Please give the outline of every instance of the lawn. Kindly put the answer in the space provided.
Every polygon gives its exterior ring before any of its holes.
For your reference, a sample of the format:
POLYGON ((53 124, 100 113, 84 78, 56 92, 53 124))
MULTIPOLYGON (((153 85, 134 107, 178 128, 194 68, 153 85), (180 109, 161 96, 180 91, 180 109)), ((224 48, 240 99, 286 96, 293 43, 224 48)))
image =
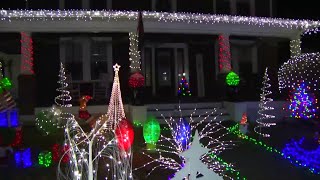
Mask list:
MULTIPOLYGON (((308 170, 301 167, 297 167, 278 154, 266 151, 261 147, 247 141, 242 140, 233 134, 229 134, 226 138, 236 140, 236 146, 223 152, 220 156, 223 160, 229 163, 233 163, 236 170, 239 170, 242 177, 245 177, 250 180, 281 180, 285 179, 296 180, 315 180, 320 178, 320 175, 311 174, 308 170)), ((316 129, 313 124, 304 122, 296 122, 294 123, 281 123, 271 131, 272 137, 269 139, 262 141, 280 151, 291 138, 299 139, 304 136, 311 138, 316 129)), ((13 160, 9 166, 10 167, 1 167, 1 179, 16 180, 22 179, 25 180, 43 180, 47 180, 56 179, 56 166, 54 165, 48 168, 38 167, 36 164, 35 167, 25 169, 15 168, 13 160)), ((35 127, 29 126, 25 126, 23 129, 23 147, 31 147, 33 155, 33 162, 37 162, 36 154, 43 150, 50 150, 53 144, 62 141, 63 137, 62 133, 52 136, 44 136, 39 133, 35 127)), ((135 142, 133 148, 134 155, 133 160, 133 167, 137 167, 150 160, 141 154, 141 150, 145 147, 142 135, 142 128, 135 127, 135 142)), ((144 170, 134 171, 136 179, 150 179, 155 180, 166 179, 173 171, 161 170, 157 170, 148 177, 144 177, 151 168, 151 166, 144 170)), ((253 133, 249 133, 249 136, 255 138, 260 139, 253 133)), ((230 122, 226 122, 225 125, 230 126, 235 123, 230 122)), ((168 134, 168 132, 163 132, 164 134, 168 134)))

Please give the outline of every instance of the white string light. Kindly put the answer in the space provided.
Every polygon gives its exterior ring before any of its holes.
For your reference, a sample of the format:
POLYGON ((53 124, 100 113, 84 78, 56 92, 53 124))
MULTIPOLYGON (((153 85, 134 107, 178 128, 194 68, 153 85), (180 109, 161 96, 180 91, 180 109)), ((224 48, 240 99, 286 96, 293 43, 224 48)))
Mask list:
MULTIPOLYGON (((296 29, 304 31, 303 35, 304 34, 317 33, 318 29, 317 29, 320 25, 320 21, 302 20, 298 20, 278 18, 256 17, 235 16, 227 15, 216 15, 196 13, 178 13, 156 12, 150 12, 144 11, 143 14, 144 19, 148 21, 177 22, 181 23, 204 24, 214 24, 218 23, 237 24, 242 24, 260 27, 277 27, 291 29, 296 29)), ((10 22, 15 20, 32 21, 47 21, 68 20, 72 19, 84 21, 99 20, 117 20, 124 19, 136 21, 138 17, 138 12, 130 11, 103 11, 81 10, 55 10, 57 11, 49 10, 0 10, 0 21, 8 21, 10 22)))
POLYGON ((266 114, 265 110, 266 111, 271 111, 275 109, 272 107, 266 106, 273 101, 273 99, 269 97, 272 93, 270 90, 268 90, 271 86, 272 85, 268 83, 270 79, 269 80, 268 73, 268 68, 266 68, 264 76, 262 91, 261 95, 260 96, 260 101, 258 113, 260 117, 255 121, 259 124, 254 128, 254 131, 258 134, 263 136, 264 137, 270 137, 270 134, 264 133, 260 131, 264 128, 271 128, 269 127, 274 126, 277 124, 270 121, 271 120, 275 118, 275 116, 273 115, 266 114))
POLYGON ((129 59, 130 63, 129 67, 131 68, 131 72, 141 71, 140 64, 141 66, 140 55, 140 51, 138 49, 139 43, 138 38, 139 38, 138 34, 133 32, 129 32, 129 38, 130 42, 129 51, 129 59))
POLYGON ((319 73, 320 67, 320 53, 304 53, 299 56, 295 56, 295 57, 290 59, 286 62, 279 68, 278 75, 279 87, 280 91, 285 88, 294 88, 303 80, 306 86, 308 86, 315 91, 316 91, 320 90, 320 71, 319 73))
POLYGON ((291 40, 290 43, 290 50, 291 58, 293 58, 300 55, 301 53, 301 40, 299 39, 293 39, 295 40, 291 40))
MULTIPOLYGON (((205 139, 208 143, 203 147, 210 149, 209 152, 201 156, 199 153, 199 159, 208 166, 209 169, 214 171, 220 175, 228 178, 233 179, 225 174, 225 169, 227 165, 214 160, 209 156, 212 154, 218 155, 219 154, 229 147, 234 145, 232 141, 226 141, 221 139, 228 134, 225 127, 221 125, 221 122, 216 122, 218 117, 223 113, 216 116, 214 116, 217 112, 217 108, 196 117, 192 117, 196 112, 196 107, 190 115, 188 123, 191 128, 189 133, 188 130, 185 135, 188 143, 184 146, 175 136, 186 129, 179 129, 182 127, 178 125, 182 122, 182 117, 181 108, 179 104, 179 108, 180 118, 175 120, 172 116, 167 118, 162 114, 160 114, 163 119, 169 127, 171 132, 169 137, 161 135, 156 149, 151 151, 157 153, 157 157, 155 159, 154 155, 150 155, 145 152, 141 152, 152 160, 147 163, 133 170, 138 170, 146 167, 154 165, 147 175, 148 176, 155 170, 160 168, 173 170, 178 172, 182 167, 182 162, 185 162, 185 158, 180 154, 190 147, 191 143, 191 133, 199 129, 199 140, 205 139)), ((233 167, 229 163, 228 166, 233 167)))
POLYGON ((90 132, 85 132, 80 126, 73 116, 68 119, 65 131, 66 138, 65 142, 69 149, 62 157, 58 166, 58 176, 60 179, 81 180, 79 179, 97 180, 99 176, 98 175, 101 163, 106 170, 105 179, 115 179, 128 180, 133 178, 132 173, 132 156, 131 149, 125 151, 119 148, 114 129, 112 129, 107 125, 111 122, 112 127, 116 128, 118 120, 125 117, 120 90, 118 73, 120 66, 116 64, 114 67, 115 75, 112 96, 118 96, 116 97, 111 97, 108 112, 108 114, 103 116, 96 121, 90 132), (68 165, 64 171, 61 162, 64 156, 69 156, 70 160, 69 167, 68 165), (103 119, 107 117, 107 120, 103 119))

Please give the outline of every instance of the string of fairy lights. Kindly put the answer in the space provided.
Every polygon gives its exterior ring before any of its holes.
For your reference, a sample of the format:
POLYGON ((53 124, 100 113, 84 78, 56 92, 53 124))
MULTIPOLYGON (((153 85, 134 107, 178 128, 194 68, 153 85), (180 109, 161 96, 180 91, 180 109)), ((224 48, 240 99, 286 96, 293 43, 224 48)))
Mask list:
POLYGON ((222 34, 218 36, 219 50, 219 60, 218 58, 219 64, 219 68, 220 72, 227 73, 231 71, 232 70, 231 65, 231 58, 230 45, 229 36, 227 35, 222 34))
POLYGON ((268 68, 266 68, 262 84, 263 84, 262 91, 261 95, 260 96, 259 110, 258 111, 259 117, 256 121, 258 125, 254 128, 254 131, 258 134, 263 136, 264 137, 270 137, 270 134, 266 133, 267 132, 262 132, 263 129, 268 128, 269 128, 276 125, 276 123, 271 121, 276 117, 273 115, 267 114, 267 112, 274 110, 274 107, 268 106, 273 100, 270 96, 272 93, 270 90, 271 85, 269 82, 268 72, 268 68))
POLYGON ((291 58, 293 58, 300 55, 301 53, 301 40, 299 39, 294 39, 290 41, 290 50, 291 58))
MULTIPOLYGON (((305 32, 303 34, 317 33, 319 31, 320 21, 302 20, 298 20, 279 18, 257 17, 236 16, 226 15, 209 14, 195 13, 179 13, 157 12, 153 12, 143 11, 143 19, 150 21, 173 22, 196 24, 214 24, 219 23, 238 24, 242 24, 260 27, 277 27, 291 29, 303 30, 305 32)), ((17 20, 30 21, 45 21, 68 20, 72 19, 84 21, 88 21, 100 19, 101 20, 116 20, 125 19, 129 20, 136 21, 138 17, 138 12, 132 11, 103 11, 81 10, 0 10, 0 20, 10 22, 17 20)))
POLYGON ((21 67, 21 71, 25 73, 32 74, 34 74, 34 70, 33 67, 34 63, 33 52, 33 42, 32 38, 29 34, 25 32, 21 32, 21 41, 20 39, 21 47, 21 60, 22 58, 21 67))
POLYGON ((283 64, 279 69, 278 74, 279 87, 280 91, 281 91, 286 88, 292 89, 297 88, 297 85, 303 80, 306 86, 308 86, 315 92, 320 90, 320 53, 318 52, 316 53, 305 53, 290 59, 283 64))
POLYGON ((138 39, 139 39, 138 34, 133 32, 129 32, 129 39, 130 43, 129 48, 129 58, 130 64, 129 66, 132 72, 141 71, 140 64, 141 66, 140 55, 140 51, 138 49, 139 42, 138 39))

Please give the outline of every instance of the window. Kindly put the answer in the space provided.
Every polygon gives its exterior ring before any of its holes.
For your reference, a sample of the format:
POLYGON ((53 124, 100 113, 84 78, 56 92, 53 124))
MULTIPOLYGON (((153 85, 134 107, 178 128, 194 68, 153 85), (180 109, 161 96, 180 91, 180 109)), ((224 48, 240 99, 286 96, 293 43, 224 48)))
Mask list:
POLYGON ((250 16, 250 2, 248 1, 242 1, 238 2, 237 0, 237 15, 248 16, 250 16))
POLYGON ((171 2, 171 0, 156 0, 156 4, 155 8, 156 6, 156 11, 159 11, 168 12, 172 11, 171 2))
POLYGON ((96 80, 101 79, 108 74, 108 58, 107 53, 108 49, 108 42, 104 41, 92 40, 91 45, 91 80, 96 80))
POLYGON ((151 10, 151 0, 113 0, 112 3, 112 9, 117 10, 151 10))
POLYGON ((216 0, 216 6, 217 14, 230 14, 230 1, 228 0, 216 0))
POLYGON ((213 11, 213 0, 181 0, 177 0, 177 11, 182 12, 205 13, 212 13, 213 11))
POLYGON ((109 73, 112 73, 112 46, 110 38, 102 37, 70 37, 66 38, 62 38, 61 41, 60 55, 61 61, 65 63, 66 67, 66 73, 71 75, 72 80, 102 80, 109 79, 108 77, 109 73))
POLYGON ((65 0, 65 9, 82 9, 82 0, 65 0))
POLYGON ((95 10, 101 10, 108 9, 107 5, 107 1, 109 0, 90 0, 90 9, 95 10))
POLYGON ((64 42, 65 48, 65 63, 64 61, 66 68, 66 74, 71 74, 72 79, 75 80, 82 80, 83 78, 83 73, 82 52, 82 47, 81 42, 74 39, 69 39, 64 42))
POLYGON ((41 0, 28 0, 28 5, 30 9, 59 9, 59 0, 51 0, 47 1, 41 0))
POLYGON ((270 16, 270 6, 269 2, 270 4, 269 0, 258 0, 260 1, 256 1, 255 4, 256 8, 255 6, 256 11, 255 13, 257 15, 255 16, 266 17, 270 16))

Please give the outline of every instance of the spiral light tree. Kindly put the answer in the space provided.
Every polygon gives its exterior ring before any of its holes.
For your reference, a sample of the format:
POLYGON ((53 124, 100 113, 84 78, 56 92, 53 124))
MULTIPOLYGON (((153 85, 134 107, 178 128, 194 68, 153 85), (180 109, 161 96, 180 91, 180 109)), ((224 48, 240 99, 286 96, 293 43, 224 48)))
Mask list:
POLYGON ((131 125, 125 118, 121 95, 118 73, 120 66, 116 64, 114 67, 115 74, 112 93, 107 114, 99 118, 92 128, 90 132, 85 132, 74 118, 75 117, 68 119, 65 130, 66 142, 69 148, 62 157, 66 156, 70 156, 70 163, 64 170, 60 160, 58 168, 58 177, 61 179, 86 179, 90 180, 103 179, 118 179, 123 180, 132 179, 132 171, 131 166, 132 162, 131 149, 131 145, 133 141, 133 130, 131 125))
POLYGON ((269 80, 268 73, 268 68, 266 68, 264 76, 262 91, 260 98, 259 110, 258 111, 259 117, 256 121, 258 125, 254 128, 254 130, 255 132, 263 137, 270 137, 270 134, 262 132, 262 129, 267 128, 269 128, 276 125, 277 124, 271 121, 274 120, 275 117, 276 116, 267 114, 268 111, 272 111, 275 108, 268 106, 273 100, 271 97, 269 97, 272 93, 269 89, 271 86, 272 85, 268 83, 270 79, 269 80))
POLYGON ((73 118, 73 116, 69 113, 65 112, 65 108, 73 107, 71 106, 73 105, 69 102, 72 100, 72 96, 71 98, 70 93, 67 89, 68 88, 68 84, 66 82, 65 69, 63 63, 62 64, 61 62, 60 67, 58 84, 60 84, 60 87, 59 87, 55 90, 60 93, 56 98, 55 96, 55 103, 62 111, 62 112, 59 119, 58 126, 60 128, 64 127, 64 126, 69 118, 73 118))
MULTIPOLYGON (((225 173, 227 168, 233 166, 226 163, 222 163, 211 157, 218 155, 227 148, 233 145, 232 141, 222 140, 227 135, 226 128, 222 126, 220 122, 217 122, 217 118, 220 114, 217 116, 212 116, 218 112, 215 108, 212 112, 207 112, 194 118, 193 116, 196 111, 196 107, 191 114, 189 120, 182 117, 180 112, 180 118, 176 119, 172 117, 166 118, 162 113, 161 116, 168 126, 170 131, 170 136, 160 135, 156 150, 152 149, 153 154, 148 154, 149 149, 145 152, 142 153, 151 159, 149 162, 141 166, 134 169, 135 170, 139 170, 148 166, 152 167, 151 171, 147 174, 148 176, 157 169, 167 169, 175 171, 182 171, 177 173, 175 179, 182 179, 188 177, 188 173, 191 178, 196 178, 197 174, 189 168, 191 164, 196 163, 191 161, 196 158, 197 164, 201 162, 201 167, 205 167, 207 169, 199 169, 200 173, 206 177, 205 179, 213 177, 217 177, 217 179, 221 179, 221 176, 230 177, 225 173), (189 151, 190 147, 198 145, 200 140, 205 140, 209 143, 201 146, 206 148, 206 152, 202 149, 201 153, 194 153, 195 151, 189 151), (194 158, 190 159, 187 152, 193 152, 194 158), (193 139, 191 143, 192 136, 192 132, 197 133, 193 139)), ((192 165, 196 169, 200 168, 192 165)), ((179 113, 181 109, 179 105, 179 113)))

